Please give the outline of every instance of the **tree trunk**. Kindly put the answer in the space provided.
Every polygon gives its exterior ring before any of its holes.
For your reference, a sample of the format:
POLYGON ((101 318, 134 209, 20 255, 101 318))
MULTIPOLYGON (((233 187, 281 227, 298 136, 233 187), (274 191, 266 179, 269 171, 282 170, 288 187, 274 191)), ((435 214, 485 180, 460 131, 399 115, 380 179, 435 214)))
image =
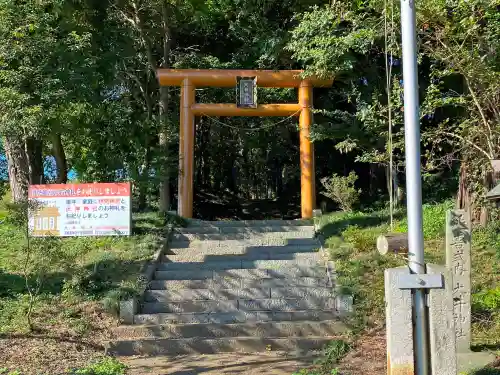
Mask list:
MULTIPOLYGON (((485 205, 484 201, 481 207, 480 218, 480 225, 484 227, 488 224, 490 211, 488 206, 485 206, 485 205)), ((485 171, 483 183, 486 191, 489 191, 493 186, 494 179, 494 175, 493 172, 487 171, 485 171)))
POLYGON ((4 142, 7 161, 9 180, 12 197, 12 202, 17 203, 26 200, 28 195, 29 177, 29 170, 24 143, 18 138, 7 136, 4 142))
POLYGON ((460 168, 459 177, 459 185, 457 194, 456 205, 456 209, 460 209, 471 210, 471 200, 470 193, 467 187, 466 175, 467 173, 466 162, 462 161, 460 168))
POLYGON ((56 183, 63 184, 67 183, 68 178, 68 174, 67 161, 64 148, 62 142, 60 134, 54 134, 52 137, 52 145, 53 153, 56 163, 57 175, 56 179, 56 183))
POLYGON ((377 249, 381 255, 385 255, 390 252, 390 253, 401 254, 406 254, 408 251, 408 237, 407 233, 399 233, 395 234, 380 235, 377 239, 377 249))
POLYGON ((199 161, 202 166, 203 182, 203 186, 207 187, 208 189, 212 189, 211 183, 212 179, 211 178, 211 172, 210 147, 209 147, 211 139, 210 137, 211 127, 211 121, 205 121, 203 124, 203 128, 201 129, 202 133, 202 137, 203 149, 201 158, 199 161))
POLYGON ((376 175, 376 164, 372 163, 370 163, 369 166, 369 196, 372 197, 375 195, 376 175))
MULTIPOLYGON (((160 188, 159 195, 160 199, 159 204, 159 208, 160 212, 167 212, 170 208, 170 169, 169 146, 169 128, 168 117, 169 95, 169 87, 160 87, 160 120, 161 124, 160 128, 159 141, 160 149, 164 154, 164 161, 162 164, 162 170, 160 182, 160 188)), ((170 68, 171 35, 169 26, 170 16, 169 18, 168 5, 163 1, 162 8, 162 17, 164 37, 163 46, 163 59, 162 68, 170 68)))
POLYGON ((394 168, 391 175, 389 166, 386 166, 385 170, 386 172, 386 176, 387 190, 389 194, 389 197, 392 193, 392 197, 393 207, 397 207, 400 202, 401 204, 400 193, 400 188, 398 182, 397 176, 397 172, 394 168), (392 178, 392 192, 391 189, 391 176, 392 178))
POLYGON ((31 137, 27 137, 25 144, 25 148, 29 171, 29 184, 44 184, 44 170, 42 156, 42 141, 31 137))
POLYGON ((167 110, 169 99, 168 87, 160 87, 160 108, 161 128, 159 136, 159 143, 160 149, 163 154, 163 160, 161 167, 162 170, 160 175, 159 208, 160 212, 167 212, 170 208, 170 177, 169 152, 169 142, 167 110))
POLYGON ((143 211, 147 205, 147 199, 149 184, 149 175, 151 167, 151 149, 146 141, 145 158, 142 172, 139 176, 139 188, 138 207, 139 211, 143 211))

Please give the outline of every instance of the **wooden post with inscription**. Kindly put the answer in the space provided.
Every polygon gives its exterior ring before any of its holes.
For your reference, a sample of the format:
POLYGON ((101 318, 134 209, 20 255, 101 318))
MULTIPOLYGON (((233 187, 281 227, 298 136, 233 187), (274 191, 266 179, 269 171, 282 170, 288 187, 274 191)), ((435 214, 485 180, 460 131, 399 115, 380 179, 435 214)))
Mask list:
POLYGON ((453 312, 455 324, 457 353, 462 353, 470 351, 471 337, 471 222, 469 213, 464 210, 451 210, 447 212, 446 221, 446 266, 450 270, 452 277, 453 303, 453 312))

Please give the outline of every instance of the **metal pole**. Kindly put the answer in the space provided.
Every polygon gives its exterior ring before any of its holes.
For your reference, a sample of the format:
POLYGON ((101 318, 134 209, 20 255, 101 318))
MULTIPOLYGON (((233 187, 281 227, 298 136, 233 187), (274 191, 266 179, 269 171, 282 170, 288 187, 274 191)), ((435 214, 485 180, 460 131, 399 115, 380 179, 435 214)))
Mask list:
MULTIPOLYGON (((406 174, 408 229, 409 261, 409 267, 412 273, 425 273, 423 229, 422 222, 421 164, 420 155, 420 135, 419 112, 417 56, 416 29, 416 16, 414 0, 401 0, 401 15, 403 62, 404 106, 406 174)), ((423 289, 416 289, 414 293, 414 316, 415 322, 414 331, 415 367, 417 375, 429 375, 429 350, 428 329, 425 302, 425 293, 423 289)))

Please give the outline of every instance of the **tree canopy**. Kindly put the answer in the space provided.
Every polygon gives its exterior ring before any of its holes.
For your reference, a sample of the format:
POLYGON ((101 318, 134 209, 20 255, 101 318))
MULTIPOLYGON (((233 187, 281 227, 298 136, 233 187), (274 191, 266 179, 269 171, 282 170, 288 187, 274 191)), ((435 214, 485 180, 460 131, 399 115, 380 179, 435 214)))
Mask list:
MULTIPOLYGON (((14 200, 25 198, 28 184, 46 182, 66 183, 69 170, 81 181, 133 180, 135 203, 140 210, 154 205, 163 211, 176 207, 179 114, 179 89, 159 87, 155 74, 157 68, 205 68, 304 69, 304 75, 334 78, 334 87, 315 90, 315 123, 312 136, 316 152, 316 176, 319 193, 322 179, 355 171, 363 203, 388 200, 389 190, 404 190, 403 82, 401 56, 399 2, 390 0, 345 1, 283 0, 0 0, 0 130, 14 200), (53 176, 46 173, 48 160, 53 160, 57 171, 53 176)), ((484 195, 493 182, 490 160, 500 158, 500 2, 496 0, 417 1, 419 82, 425 198, 430 200, 456 194, 458 205, 485 209, 484 195)), ((296 202, 300 186, 298 135, 295 119, 225 118, 200 117, 196 120, 195 171, 196 194, 206 200, 278 200, 296 202)), ((259 89, 259 103, 296 102, 294 89, 259 89)), ((197 89, 197 100, 205 102, 234 102, 234 89, 197 89)))

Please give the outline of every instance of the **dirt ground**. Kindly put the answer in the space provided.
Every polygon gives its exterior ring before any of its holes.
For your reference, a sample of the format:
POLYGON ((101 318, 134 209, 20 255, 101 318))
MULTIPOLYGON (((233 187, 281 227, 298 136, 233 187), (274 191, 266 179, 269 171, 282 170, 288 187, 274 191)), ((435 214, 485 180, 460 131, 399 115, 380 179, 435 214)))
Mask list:
POLYGON ((53 375, 66 374, 67 370, 85 366, 104 355, 104 342, 113 337, 112 328, 118 324, 117 320, 104 313, 96 302, 86 302, 79 305, 80 318, 84 318, 88 325, 88 330, 83 336, 68 326, 67 322, 57 321, 53 324, 48 324, 51 315, 56 315, 61 306, 53 306, 54 311, 47 310, 35 317, 36 326, 41 328, 36 332, 7 335, 0 335, 0 369, 15 370, 19 371, 24 375, 33 375, 48 374, 53 375))
MULTIPOLYGON (((109 327, 116 323, 103 317, 100 311, 91 310, 94 326, 93 335, 85 339, 71 332, 56 329, 50 335, 39 333, 28 336, 20 335, 0 338, 0 368, 6 368, 10 370, 19 370, 25 375, 45 374, 56 375, 66 373, 68 369, 80 367, 104 355, 102 343, 110 337, 109 327)), ((231 375, 258 375, 262 374, 279 375, 290 375, 301 369, 312 366, 314 358, 308 357, 294 357, 271 352, 245 355, 237 354, 199 355, 171 357, 141 358, 120 358, 129 368, 127 375, 231 375)), ((359 340, 357 345, 338 366, 341 375, 385 375, 385 337, 383 333, 366 336, 359 340)))
MULTIPOLYGON (((160 357, 152 358, 148 357, 122 358, 120 359, 129 366, 129 375, 220 375, 258 375, 262 374, 279 375, 290 375, 301 369, 311 366, 315 358, 307 357, 295 358, 273 353, 245 354, 198 355, 171 357, 160 357)), ((364 337, 355 349, 349 353, 347 357, 342 360, 338 367, 342 375, 382 375, 386 374, 385 359, 385 336, 381 334, 364 337)))
POLYGON ((267 353, 246 355, 238 354, 191 355, 188 356, 166 357, 123 358, 120 360, 130 367, 129 371, 130 375, 140 375, 144 374, 153 375, 192 375, 196 374, 211 375, 227 375, 231 374, 246 375, 268 374, 277 375, 289 375, 298 370, 311 364, 312 358, 296 358, 267 353))

